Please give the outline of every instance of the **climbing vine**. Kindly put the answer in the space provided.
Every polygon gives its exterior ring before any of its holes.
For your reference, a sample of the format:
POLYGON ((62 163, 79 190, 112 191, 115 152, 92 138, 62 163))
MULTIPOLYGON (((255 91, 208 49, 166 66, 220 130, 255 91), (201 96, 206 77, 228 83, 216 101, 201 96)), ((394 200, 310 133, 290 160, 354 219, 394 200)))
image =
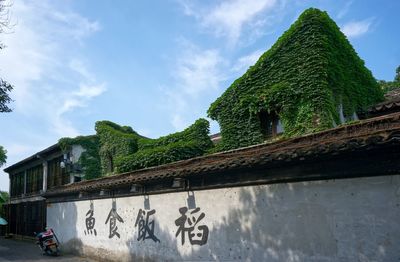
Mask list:
POLYGON ((92 179, 97 178, 101 176, 101 166, 99 152, 99 141, 98 136, 94 135, 88 136, 80 136, 73 138, 61 138, 58 143, 63 152, 67 152, 71 150, 73 145, 80 145, 85 151, 81 155, 77 162, 81 166, 82 170, 85 175, 85 179, 92 179))
POLYGON ((119 172, 125 172, 190 158, 197 156, 202 155, 213 146, 209 136, 209 122, 204 119, 199 119, 192 125, 183 131, 175 133, 156 139, 152 139, 141 136, 130 127, 126 126, 121 126, 109 121, 98 121, 95 125, 96 135, 90 136, 79 136, 75 138, 63 138, 59 140, 59 145, 64 152, 70 151, 73 145, 81 145, 85 150, 79 158, 78 163, 83 169, 86 179, 91 179, 119 172))
POLYGON ((137 169, 159 165, 181 160, 188 159, 193 157, 202 155, 213 146, 213 145, 209 137, 209 122, 204 119, 199 119, 192 125, 183 131, 168 135, 157 139, 139 138, 138 143, 138 151, 130 155, 121 156, 116 158, 116 166, 117 172, 125 172, 137 169))
POLYGON ((120 126, 112 122, 108 121, 98 121, 95 125, 96 133, 99 139, 100 145, 99 156, 100 154, 102 174, 108 174, 114 172, 114 164, 115 160, 118 156, 122 156, 129 155, 137 151, 138 147, 137 143, 140 135, 135 132, 131 127, 125 126, 120 126))
POLYGON ((332 127, 339 122, 338 106, 342 103, 345 116, 350 116, 355 112, 363 111, 367 107, 382 100, 383 94, 372 74, 366 67, 342 32, 326 13, 316 9, 307 9, 299 18, 278 40, 268 51, 263 54, 254 66, 250 67, 246 73, 232 84, 209 108, 208 115, 220 123, 222 140, 218 147, 223 150, 241 147, 262 142, 264 140, 258 114, 262 111, 276 114, 282 122, 285 132, 285 136, 294 136, 317 131, 332 127))

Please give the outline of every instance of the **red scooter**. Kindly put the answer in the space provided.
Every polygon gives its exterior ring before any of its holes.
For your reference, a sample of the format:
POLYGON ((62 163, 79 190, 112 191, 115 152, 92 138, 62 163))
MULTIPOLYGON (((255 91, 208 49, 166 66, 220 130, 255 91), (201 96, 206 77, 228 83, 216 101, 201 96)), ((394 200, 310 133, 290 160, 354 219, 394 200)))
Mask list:
POLYGON ((53 229, 50 228, 43 232, 38 233, 34 232, 35 235, 37 240, 36 244, 40 247, 43 253, 44 254, 56 256, 60 255, 59 254, 59 243, 58 239, 53 230, 53 229))

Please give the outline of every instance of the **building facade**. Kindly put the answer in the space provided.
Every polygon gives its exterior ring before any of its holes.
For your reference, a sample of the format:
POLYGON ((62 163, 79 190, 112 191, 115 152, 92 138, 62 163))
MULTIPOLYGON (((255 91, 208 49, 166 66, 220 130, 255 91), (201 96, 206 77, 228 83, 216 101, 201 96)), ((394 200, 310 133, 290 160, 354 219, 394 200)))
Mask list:
POLYGON ((26 236, 32 236, 34 231, 38 232, 42 230, 46 227, 46 205, 44 195, 47 190, 63 185, 79 181, 81 176, 76 165, 76 161, 83 149, 79 146, 74 146, 70 152, 63 152, 57 143, 3 170, 9 174, 10 184, 9 188, 10 196, 10 201, 4 206, 7 215, 7 219, 9 223, 6 230, 7 234, 21 235, 26 236))

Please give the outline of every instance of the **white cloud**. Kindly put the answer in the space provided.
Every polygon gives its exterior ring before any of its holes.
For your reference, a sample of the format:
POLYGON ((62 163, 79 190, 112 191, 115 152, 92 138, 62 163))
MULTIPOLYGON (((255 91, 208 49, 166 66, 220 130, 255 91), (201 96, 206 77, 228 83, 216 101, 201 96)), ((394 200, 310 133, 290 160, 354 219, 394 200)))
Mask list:
POLYGON ((352 38, 358 37, 363 35, 369 31, 371 27, 373 21, 374 20, 370 18, 365 20, 359 21, 354 21, 344 24, 341 28, 341 30, 347 37, 352 38))
POLYGON ((89 102, 93 98, 100 95, 106 91, 106 84, 102 83, 97 85, 88 85, 84 83, 81 83, 79 89, 69 94, 65 95, 63 100, 62 105, 58 105, 57 110, 51 113, 52 125, 56 133, 62 136, 75 136, 79 134, 73 126, 72 122, 62 116, 66 113, 72 111, 75 109, 85 107, 89 102))
POLYGON ((227 34, 229 38, 234 41, 239 38, 242 28, 244 24, 250 22, 258 14, 262 11, 266 9, 272 8, 275 4, 277 0, 267 0, 261 1, 257 0, 253 1, 246 0, 248 1, 235 0, 237 1, 227 1, 222 3, 205 16, 203 22, 206 26, 211 27, 215 27, 216 33, 221 35, 227 34))
POLYGON ((91 99, 103 93, 106 89, 105 84, 99 82, 89 69, 90 65, 84 63, 85 58, 75 58, 79 52, 79 46, 84 44, 85 38, 101 29, 98 21, 91 21, 77 13, 71 11, 66 7, 57 6, 57 2, 49 1, 22 1, 15 1, 11 9, 11 21, 14 25, 12 34, 0 34, 0 40, 8 47, 0 51, 0 66, 2 76, 15 86, 11 95, 15 101, 13 114, 20 114, 30 118, 42 116, 37 124, 44 128, 49 127, 56 136, 69 136, 78 134, 72 123, 64 114, 77 108, 86 106, 91 99))
POLYGON ((226 79, 226 75, 221 70, 226 64, 225 60, 221 57, 219 51, 212 49, 203 49, 186 42, 181 42, 183 52, 179 57, 171 73, 174 80, 174 85, 169 88, 164 87, 163 90, 166 96, 168 108, 171 112, 171 123, 176 130, 181 130, 190 125, 194 117, 205 114, 199 108, 198 103, 206 97, 218 91, 221 82, 226 79))
POLYGON ((174 74, 180 87, 181 91, 192 96, 196 95, 208 89, 214 89, 218 88, 218 85, 221 80, 222 76, 218 69, 219 64, 223 62, 223 61, 218 51, 213 49, 207 50, 200 50, 197 48, 190 48, 178 61, 177 68, 174 74))
POLYGON ((91 85, 81 84, 79 89, 78 91, 73 93, 75 96, 83 98, 88 99, 101 95, 102 93, 106 91, 105 83, 101 83, 103 84, 95 85, 91 85))
POLYGON ((52 10, 51 16, 54 20, 60 22, 64 27, 64 34, 68 35, 76 40, 80 41, 89 34, 99 31, 101 29, 100 25, 98 21, 90 21, 86 18, 76 13, 72 12, 59 12, 55 10, 52 10))
POLYGON ((346 3, 340 11, 338 12, 337 17, 339 19, 343 18, 348 12, 350 10, 350 6, 352 5, 354 1, 352 0, 347 1, 346 3))
POLYGON ((261 50, 257 50, 252 53, 248 55, 240 57, 235 64, 232 69, 233 71, 238 72, 242 72, 246 71, 249 67, 254 65, 258 60, 260 57, 260 56, 265 52, 261 50))
POLYGON ((69 63, 69 68, 82 76, 88 81, 92 82, 95 81, 95 78, 92 73, 90 73, 82 61, 78 59, 72 59, 69 63))
POLYGON ((184 129, 185 128, 189 125, 189 123, 183 119, 182 115, 178 113, 176 113, 172 116, 172 120, 171 122, 175 130, 179 130, 179 131, 184 129))
POLYGON ((183 8, 185 15, 192 16, 199 20, 202 27, 212 31, 218 36, 227 37, 230 45, 235 45, 241 36, 243 32, 244 27, 247 26, 247 31, 251 37, 258 36, 260 35, 260 28, 264 27, 268 24, 273 24, 278 19, 274 16, 280 13, 285 5, 286 1, 282 0, 242 0, 224 1, 217 5, 210 8, 203 8, 188 1, 182 0, 179 2, 183 8))

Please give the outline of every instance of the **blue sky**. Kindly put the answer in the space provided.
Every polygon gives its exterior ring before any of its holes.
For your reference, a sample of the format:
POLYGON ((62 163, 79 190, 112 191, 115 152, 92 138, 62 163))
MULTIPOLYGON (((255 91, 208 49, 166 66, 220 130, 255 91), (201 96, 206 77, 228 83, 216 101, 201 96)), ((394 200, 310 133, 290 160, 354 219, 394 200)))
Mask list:
MULTIPOLYGON (((0 142, 8 151, 8 162, 5 167, 55 143, 62 137, 93 134, 95 121, 108 120, 130 126, 143 135, 154 138, 184 129, 200 117, 206 117, 206 112, 210 104, 265 51, 269 48, 306 8, 314 7, 326 10, 347 36, 360 56, 377 79, 393 80, 395 69, 400 63, 400 15, 400 0, 364 1, 324 0, 316 1, 263 0, 199 1, 180 0, 136 1, 75 0, 37 1, 15 0, 11 10, 11 20, 14 26, 10 32, 0 35, 0 40, 8 47, 0 52, 0 76, 12 83, 15 87, 12 93, 12 113, 0 114, 0 142)), ((0 190, 8 190, 8 176, 0 170, 0 190)), ((212 122, 212 132, 218 132, 218 125, 212 122)))

